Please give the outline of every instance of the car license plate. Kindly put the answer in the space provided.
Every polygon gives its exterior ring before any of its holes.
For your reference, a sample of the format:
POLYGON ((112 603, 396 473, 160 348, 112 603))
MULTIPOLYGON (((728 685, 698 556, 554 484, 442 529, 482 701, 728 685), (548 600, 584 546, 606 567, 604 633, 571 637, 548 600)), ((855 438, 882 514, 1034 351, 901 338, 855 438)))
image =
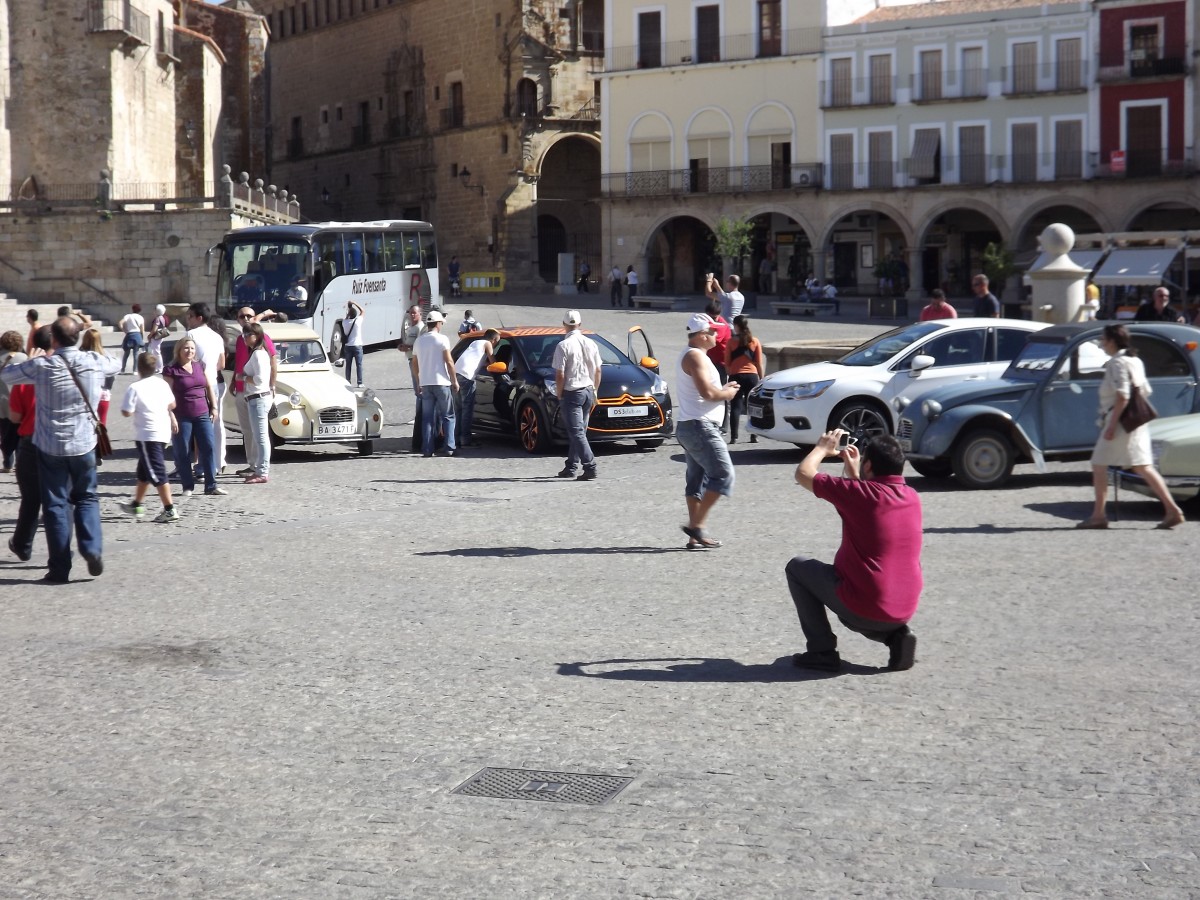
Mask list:
POLYGON ((900 439, 898 442, 903 452, 907 453, 912 451, 912 444, 911 440, 907 439, 900 439))
POLYGON ((647 407, 643 406, 622 406, 609 408, 608 416, 611 418, 641 417, 647 415, 647 407))
POLYGON ((749 402, 748 407, 748 412, 751 417, 758 418, 762 417, 764 411, 764 407, 749 402))
POLYGON ((356 427, 354 423, 346 423, 342 424, 317 424, 317 436, 347 435, 351 435, 356 433, 356 427))

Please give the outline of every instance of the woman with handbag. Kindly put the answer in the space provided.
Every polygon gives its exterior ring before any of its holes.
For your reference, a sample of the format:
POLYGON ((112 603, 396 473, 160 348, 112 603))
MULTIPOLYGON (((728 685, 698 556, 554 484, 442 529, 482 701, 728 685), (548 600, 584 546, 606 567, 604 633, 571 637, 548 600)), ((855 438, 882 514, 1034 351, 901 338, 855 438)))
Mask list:
POLYGON ((195 478, 191 463, 191 446, 194 438, 196 444, 204 482, 204 494, 211 496, 220 496, 228 493, 217 486, 213 469, 213 420, 215 416, 215 398, 202 366, 196 358, 196 345, 190 337, 184 337, 176 343, 173 364, 163 369, 162 376, 174 394, 178 431, 172 435, 173 451, 176 468, 181 480, 183 498, 191 497, 195 487, 195 478))
POLYGON ((166 314, 165 306, 160 304, 155 307, 155 316, 148 330, 148 341, 146 345, 147 351, 158 357, 158 373, 162 372, 164 362, 162 358, 161 348, 163 341, 170 335, 169 326, 170 321, 166 314))
POLYGON ((1185 521, 1183 512, 1175 502, 1153 464, 1149 432, 1146 424, 1156 415, 1145 399, 1151 392, 1143 364, 1132 347, 1128 330, 1122 325, 1108 325, 1102 330, 1101 347, 1111 358, 1105 363, 1103 380, 1099 389, 1101 433, 1091 457, 1095 503, 1092 516, 1076 525, 1080 529, 1107 529, 1109 524, 1105 514, 1108 484, 1108 467, 1115 466, 1129 469, 1141 477, 1163 505, 1166 517, 1156 525, 1160 529, 1171 529, 1185 521))

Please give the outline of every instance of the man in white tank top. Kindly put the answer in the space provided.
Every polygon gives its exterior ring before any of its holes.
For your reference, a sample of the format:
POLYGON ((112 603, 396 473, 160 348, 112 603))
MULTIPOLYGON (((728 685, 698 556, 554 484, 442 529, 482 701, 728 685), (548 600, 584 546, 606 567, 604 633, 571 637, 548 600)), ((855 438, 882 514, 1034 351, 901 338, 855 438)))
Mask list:
POLYGON ((735 397, 739 389, 735 381, 722 385, 716 368, 706 354, 716 342, 715 321, 705 314, 694 314, 687 323, 688 347, 679 358, 677 366, 677 414, 676 437, 684 451, 686 463, 685 494, 688 511, 688 524, 681 528, 689 536, 688 550, 705 550, 720 547, 721 542, 707 536, 704 529, 708 513, 720 497, 731 495, 735 476, 728 450, 720 431, 725 403, 735 397))

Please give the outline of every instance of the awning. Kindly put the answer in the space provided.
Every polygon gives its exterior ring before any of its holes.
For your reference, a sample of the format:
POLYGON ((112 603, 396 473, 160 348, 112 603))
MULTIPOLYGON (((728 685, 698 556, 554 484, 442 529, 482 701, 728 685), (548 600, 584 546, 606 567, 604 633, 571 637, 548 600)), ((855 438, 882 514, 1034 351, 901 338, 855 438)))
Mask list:
POLYGON ((1167 271, 1180 252, 1180 248, 1120 248, 1113 250, 1101 266, 1092 276, 1092 281, 1098 285, 1112 286, 1137 285, 1159 286, 1166 280, 1167 271))
MULTIPOLYGON (((1104 253, 1104 249, 1083 249, 1081 250, 1073 250, 1068 253, 1068 258, 1075 264, 1082 268, 1090 271, 1095 269, 1097 263, 1104 253)), ((1023 280, 1026 285, 1031 284, 1028 273, 1039 270, 1053 258, 1048 254, 1042 251, 1028 268, 1023 280)))
POLYGON ((931 179, 937 176, 936 166, 940 143, 940 131, 936 129, 919 129, 915 133, 912 149, 909 161, 909 175, 914 178, 921 179, 931 179))

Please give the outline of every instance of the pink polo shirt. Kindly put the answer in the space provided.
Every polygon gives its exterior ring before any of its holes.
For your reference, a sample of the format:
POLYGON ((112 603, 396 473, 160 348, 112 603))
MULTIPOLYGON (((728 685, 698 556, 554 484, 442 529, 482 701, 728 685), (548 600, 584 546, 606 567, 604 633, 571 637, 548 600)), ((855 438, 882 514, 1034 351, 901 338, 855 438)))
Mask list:
POLYGON ((900 475, 867 480, 830 476, 820 472, 813 478, 813 494, 833 504, 843 522, 842 542, 833 563, 840 580, 837 589, 838 598, 849 610, 868 619, 892 623, 906 623, 916 611, 923 581, 920 559, 922 540, 922 516, 919 496, 900 475))
MULTIPOLYGON (((244 381, 242 374, 249 357, 249 353, 244 336, 239 336, 236 341, 235 350, 234 377, 233 384, 231 389, 232 393, 237 394, 244 391, 244 381)), ((272 339, 264 333, 263 338, 263 347, 270 357, 275 357, 276 351, 272 339)))

